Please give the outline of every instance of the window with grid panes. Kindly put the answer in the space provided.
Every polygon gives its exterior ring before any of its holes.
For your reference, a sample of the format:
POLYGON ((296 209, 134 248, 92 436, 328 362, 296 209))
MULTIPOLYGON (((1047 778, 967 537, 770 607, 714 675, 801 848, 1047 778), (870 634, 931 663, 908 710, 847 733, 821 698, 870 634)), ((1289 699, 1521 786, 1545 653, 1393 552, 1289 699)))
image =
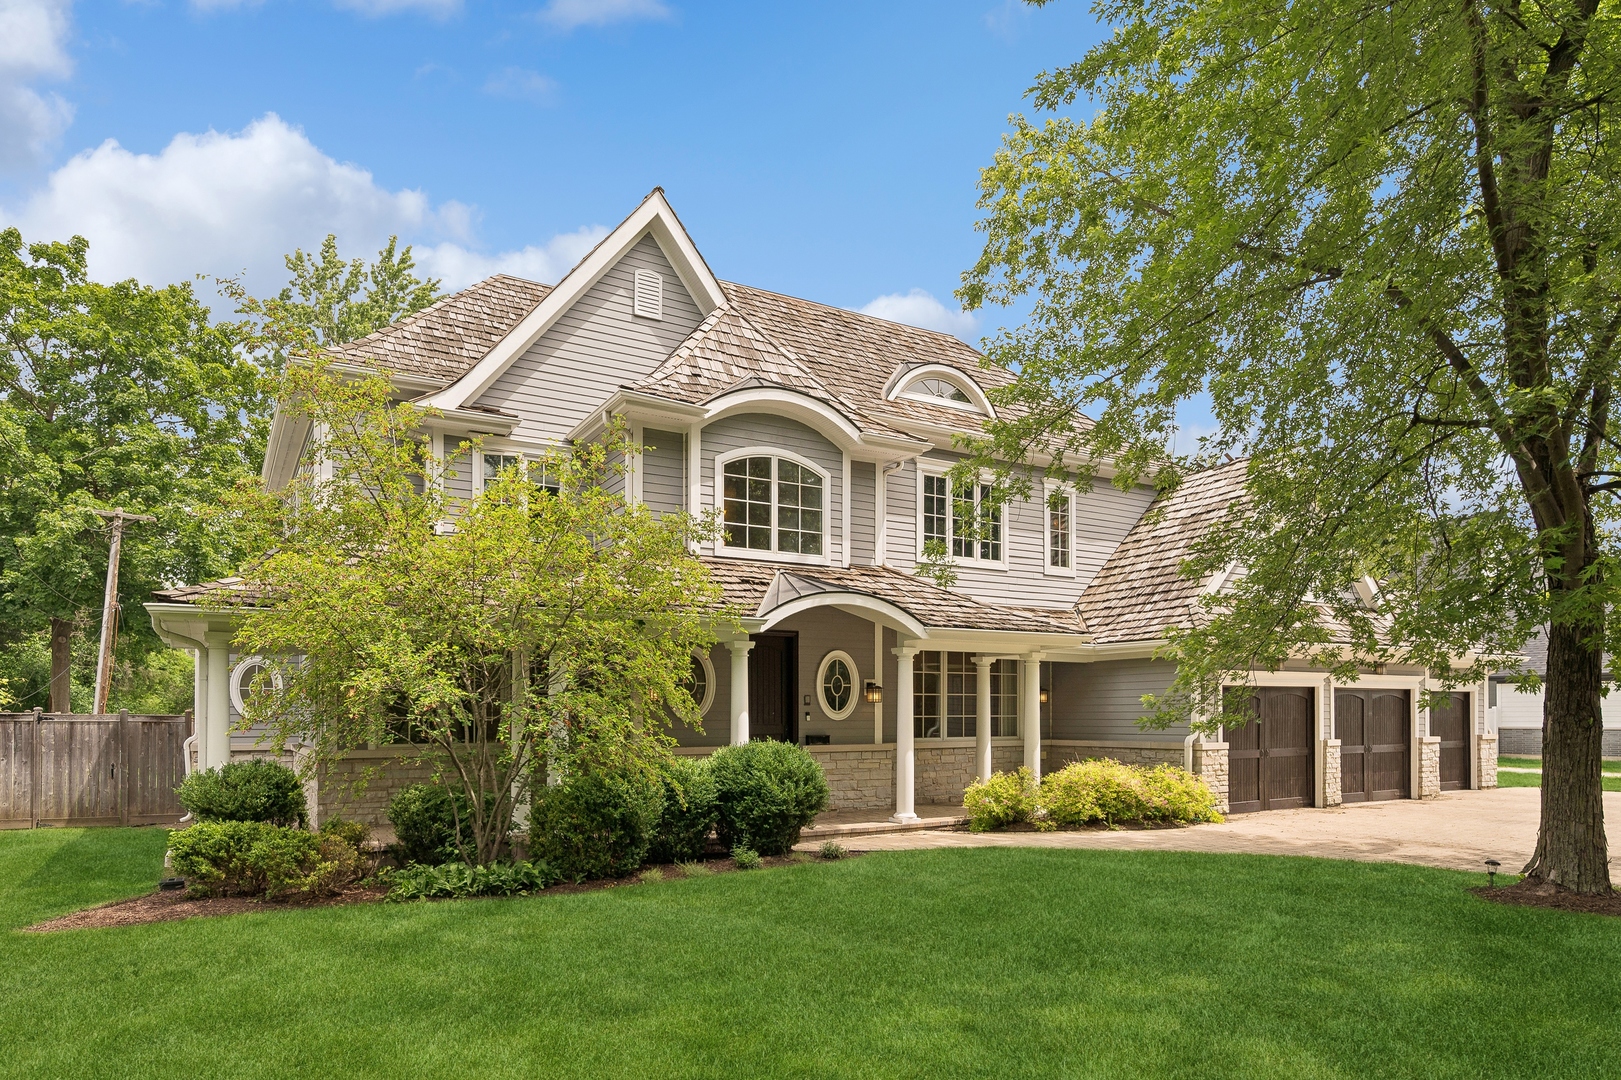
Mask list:
MULTIPOLYGON (((958 484, 952 491, 950 502, 950 550, 954 557, 974 560, 1000 562, 1002 556, 1001 506, 993 499, 993 487, 988 484, 958 484)), ((927 485, 925 491, 925 506, 927 514, 927 485)), ((942 488, 946 479, 940 476, 942 488)))
POLYGON ((1049 524, 1049 566, 1058 569, 1069 569, 1071 565, 1072 511, 1072 497, 1066 492, 1059 492, 1050 497, 1048 510, 1049 524))
POLYGON ((772 513, 772 458, 762 456, 736 459, 724 465, 723 488, 723 512, 724 538, 727 546, 771 551, 772 513))
POLYGON ((942 654, 938 652, 918 652, 914 658, 913 676, 914 680, 914 738, 939 738, 941 734, 942 706, 942 654))
POLYGON ((993 737, 1018 736, 1018 661, 1009 659, 995 660, 991 670, 991 706, 992 726, 991 733, 993 737))
POLYGON ((795 462, 785 459, 777 459, 777 550, 812 555, 822 555, 823 494, 822 479, 819 474, 795 462))
POLYGON ((925 542, 935 540, 945 543, 948 538, 948 509, 947 478, 942 475, 926 475, 923 479, 923 533, 925 542))
POLYGON ((944 672, 945 690, 945 737, 972 737, 976 734, 977 704, 977 670, 970 654, 965 652, 950 652, 945 654, 944 672))
POLYGON ((723 466, 722 489, 724 539, 727 546, 817 556, 823 555, 824 505, 824 478, 817 472, 790 459, 756 456, 730 460, 723 466))

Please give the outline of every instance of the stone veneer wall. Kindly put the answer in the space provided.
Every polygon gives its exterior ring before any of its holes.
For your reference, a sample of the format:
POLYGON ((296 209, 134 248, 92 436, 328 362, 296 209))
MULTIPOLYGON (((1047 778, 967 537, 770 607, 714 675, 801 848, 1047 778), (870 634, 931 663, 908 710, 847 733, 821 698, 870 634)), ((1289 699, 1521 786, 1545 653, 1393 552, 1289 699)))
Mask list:
POLYGON ((1342 741, 1338 739, 1329 739, 1324 742, 1324 805, 1328 807, 1343 805, 1342 776, 1342 741))
POLYGON ((1229 809, 1229 748, 1227 742, 1195 742, 1193 749, 1194 772, 1200 776, 1216 796, 1218 810, 1225 815, 1229 809))
MULTIPOLYGON (((1501 727, 1497 733, 1500 741, 1497 753, 1512 756, 1540 756, 1542 752, 1542 728, 1501 727)), ((1602 753, 1605 758, 1621 758, 1621 728, 1607 728, 1601 733, 1602 753)))
POLYGON ((315 783, 316 796, 311 800, 312 828, 335 818, 366 823, 375 827, 387 825, 386 808, 393 795, 407 785, 430 782, 434 771, 433 762, 416 760, 413 752, 403 753, 390 750, 357 751, 343 760, 320 769, 315 783), (364 783, 357 791, 356 784, 362 779, 364 783))
POLYGON ((1478 788, 1488 789, 1497 787, 1498 736, 1494 734, 1485 734, 1478 737, 1478 788))
POLYGON ((830 792, 829 808, 835 810, 871 809, 893 812, 895 804, 895 752, 893 747, 868 745, 854 747, 805 747, 822 766, 828 781, 830 792))
POLYGON ((1438 797, 1440 793, 1439 767, 1440 763, 1440 738, 1436 736, 1422 736, 1419 741, 1419 797, 1424 800, 1438 797))

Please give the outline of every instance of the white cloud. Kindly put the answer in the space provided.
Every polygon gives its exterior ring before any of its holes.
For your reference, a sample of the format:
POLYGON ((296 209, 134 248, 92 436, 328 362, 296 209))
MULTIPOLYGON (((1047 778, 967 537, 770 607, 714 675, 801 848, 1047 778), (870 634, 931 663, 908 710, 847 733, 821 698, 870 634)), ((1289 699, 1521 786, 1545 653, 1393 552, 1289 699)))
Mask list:
POLYGON ((135 154, 112 140, 77 155, 51 174, 45 185, 15 209, 0 209, 0 223, 19 226, 26 240, 87 237, 92 275, 104 282, 132 276, 152 284, 187 280, 196 275, 244 275, 250 291, 269 293, 286 281, 282 257, 296 247, 315 248, 327 233, 336 233, 343 254, 370 257, 394 234, 415 245, 424 268, 456 289, 496 269, 552 281, 602 233, 586 230, 557 237, 545 245, 494 255, 481 255, 468 247, 475 212, 454 200, 433 205, 419 189, 388 190, 367 169, 326 156, 302 131, 270 113, 236 133, 179 134, 158 154, 135 154))
POLYGON ((43 93, 31 84, 44 79, 67 79, 74 65, 65 48, 71 0, 0 0, 0 169, 16 170, 42 160, 50 146, 72 121, 74 108, 57 93, 43 93))
POLYGON ((555 101, 558 85, 553 79, 534 71, 517 67, 508 67, 489 76, 484 86, 484 91, 493 96, 526 101, 536 104, 549 105, 555 101))
POLYGON ((356 11, 366 15, 380 17, 410 11, 417 11, 440 18, 447 17, 459 11, 461 7, 461 0, 335 0, 336 6, 356 11))
POLYGON ((582 26, 598 26, 627 21, 669 19, 673 13, 662 0, 551 0, 539 14, 540 19, 558 29, 566 31, 582 26))
POLYGON ((973 314, 948 308, 927 291, 915 287, 910 292, 879 296, 858 310, 862 313, 897 322, 952 334, 965 340, 977 330, 977 319, 973 314))

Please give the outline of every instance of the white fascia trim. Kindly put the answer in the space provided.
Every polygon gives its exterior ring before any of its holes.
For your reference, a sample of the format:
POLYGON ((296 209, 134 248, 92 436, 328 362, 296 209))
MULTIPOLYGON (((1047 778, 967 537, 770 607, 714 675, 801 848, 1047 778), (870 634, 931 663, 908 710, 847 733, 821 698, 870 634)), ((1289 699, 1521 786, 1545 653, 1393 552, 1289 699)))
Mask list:
POLYGON ((930 629, 928 649, 934 650, 970 652, 1000 658, 1027 658, 1031 652, 1041 652, 1043 661, 1053 661, 1066 653, 1077 652, 1092 648, 1086 635, 1079 633, 985 630, 974 630, 936 627, 930 629))
POLYGON ((760 630, 770 629, 791 617, 809 610, 832 607, 867 618, 913 638, 924 639, 929 638, 929 630, 923 623, 907 612, 893 604, 868 594, 851 592, 829 592, 800 597, 778 606, 764 615, 760 630))
POLYGON ((454 433, 486 434, 491 435, 506 436, 522 422, 516 417, 509 418, 497 416, 478 410, 448 409, 423 417, 422 426, 433 430, 444 431, 454 429, 454 433))
POLYGON ((301 421, 292 419, 278 406, 274 413, 260 478, 268 491, 279 490, 290 482, 297 469, 299 455, 303 447, 307 431, 312 421, 306 418, 301 421))
POLYGON ((659 189, 655 189, 644 202, 563 278, 542 301, 468 372, 426 402, 442 409, 460 408, 475 400, 564 313, 645 235, 652 235, 705 317, 726 301, 724 293, 659 189))
POLYGON ((591 412, 564 437, 565 442, 576 443, 588 440, 605 427, 609 416, 619 414, 655 427, 666 425, 682 430, 694 421, 703 421, 706 416, 705 408, 626 388, 620 388, 614 392, 604 404, 591 412))
POLYGON ((847 417, 837 410, 813 397, 791 390, 768 387, 751 387, 717 396, 706 403, 704 418, 706 424, 740 412, 761 411, 761 406, 770 406, 765 411, 800 420, 830 439, 847 452, 862 444, 862 434, 847 417))

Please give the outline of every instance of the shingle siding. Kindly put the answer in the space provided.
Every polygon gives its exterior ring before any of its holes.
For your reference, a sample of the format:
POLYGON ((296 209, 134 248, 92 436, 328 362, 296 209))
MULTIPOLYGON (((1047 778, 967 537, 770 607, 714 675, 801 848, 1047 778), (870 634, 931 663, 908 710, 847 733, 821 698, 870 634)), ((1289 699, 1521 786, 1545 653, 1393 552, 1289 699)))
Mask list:
POLYGON ((685 436, 681 433, 648 429, 644 429, 642 437, 642 500, 651 509, 660 513, 679 512, 685 509, 686 497, 685 467, 686 463, 685 436))
POLYGON ((475 404, 512 412, 521 418, 513 436, 554 441, 562 438, 620 387, 646 376, 694 330, 707 313, 700 312, 656 242, 649 236, 642 239, 496 380, 475 404), (663 320, 640 319, 633 314, 632 303, 635 270, 655 271, 663 277, 663 320))

